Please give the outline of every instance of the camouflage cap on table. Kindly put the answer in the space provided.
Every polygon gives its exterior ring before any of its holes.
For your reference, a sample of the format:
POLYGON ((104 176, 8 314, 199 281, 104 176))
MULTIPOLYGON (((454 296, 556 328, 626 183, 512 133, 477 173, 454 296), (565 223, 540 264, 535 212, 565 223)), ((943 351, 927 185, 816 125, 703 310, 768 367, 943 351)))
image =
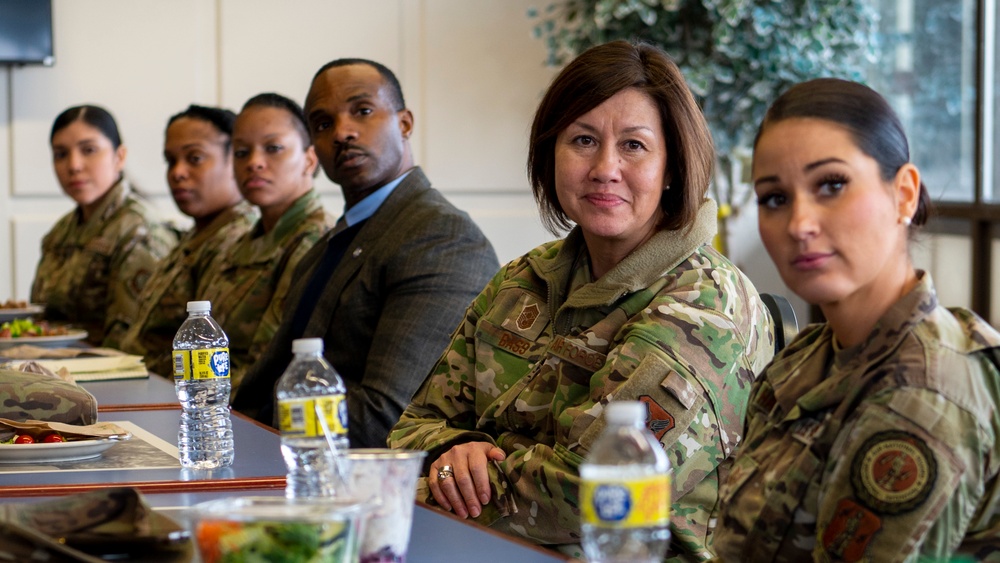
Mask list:
POLYGON ((79 425, 88 425, 97 422, 97 402, 93 395, 78 385, 55 377, 0 368, 0 418, 8 418, 16 421, 31 420, 53 421, 79 425))

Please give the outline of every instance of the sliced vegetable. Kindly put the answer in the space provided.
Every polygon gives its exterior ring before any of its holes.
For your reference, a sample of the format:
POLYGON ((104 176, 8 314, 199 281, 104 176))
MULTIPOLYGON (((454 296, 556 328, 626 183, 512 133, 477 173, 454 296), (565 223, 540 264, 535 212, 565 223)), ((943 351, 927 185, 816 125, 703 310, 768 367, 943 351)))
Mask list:
POLYGON ((36 442, 32 436, 26 434, 16 436, 14 440, 14 444, 31 444, 36 442))
POLYGON ((53 432, 44 436, 42 439, 42 443, 58 443, 66 441, 64 437, 57 433, 53 432))

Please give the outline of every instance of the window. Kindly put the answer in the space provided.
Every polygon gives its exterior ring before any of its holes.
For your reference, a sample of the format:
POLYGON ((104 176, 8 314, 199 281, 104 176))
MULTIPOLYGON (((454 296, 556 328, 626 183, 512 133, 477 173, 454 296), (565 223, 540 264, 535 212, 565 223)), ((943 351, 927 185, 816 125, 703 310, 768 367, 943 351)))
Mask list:
POLYGON ((869 71, 869 84, 887 98, 899 114, 910 141, 911 158, 923 173, 925 184, 934 200, 972 202, 975 194, 976 130, 976 2, 972 0, 877 0, 880 14, 881 55, 869 71))
POLYGON ((932 272, 942 304, 968 307, 996 325, 1000 320, 1000 153, 1000 133, 994 125, 1000 110, 1000 75, 997 71, 1000 49, 996 37, 998 28, 996 0, 875 0, 880 15, 881 53, 868 69, 869 84, 886 96, 901 118, 910 139, 911 160, 920 168, 937 213, 928 226, 927 235, 912 248, 915 266, 932 272))

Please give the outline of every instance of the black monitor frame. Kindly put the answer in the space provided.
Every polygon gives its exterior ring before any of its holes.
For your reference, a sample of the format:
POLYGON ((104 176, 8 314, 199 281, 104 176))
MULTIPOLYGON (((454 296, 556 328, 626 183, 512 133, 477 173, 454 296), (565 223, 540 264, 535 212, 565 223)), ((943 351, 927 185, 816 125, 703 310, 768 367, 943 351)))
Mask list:
POLYGON ((0 0, 0 64, 13 65, 24 65, 33 64, 49 66, 54 65, 54 48, 52 18, 52 0, 0 0))

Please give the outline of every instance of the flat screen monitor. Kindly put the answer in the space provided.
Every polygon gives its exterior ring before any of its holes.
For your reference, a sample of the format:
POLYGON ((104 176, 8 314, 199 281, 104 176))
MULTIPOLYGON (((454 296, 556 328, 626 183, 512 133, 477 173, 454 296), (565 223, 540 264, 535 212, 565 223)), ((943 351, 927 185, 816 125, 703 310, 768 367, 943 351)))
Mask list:
POLYGON ((51 0, 0 0, 0 64, 41 64, 49 66, 53 64, 52 7, 51 0))

